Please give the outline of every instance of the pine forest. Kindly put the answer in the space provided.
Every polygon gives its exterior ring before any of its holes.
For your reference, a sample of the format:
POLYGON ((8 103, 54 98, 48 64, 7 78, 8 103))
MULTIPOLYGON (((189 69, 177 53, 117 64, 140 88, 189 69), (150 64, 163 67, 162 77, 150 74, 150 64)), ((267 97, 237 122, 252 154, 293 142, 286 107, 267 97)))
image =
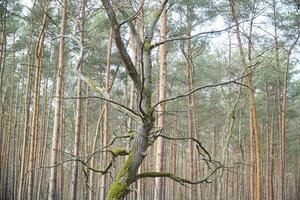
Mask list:
POLYGON ((0 200, 220 200, 300 200, 300 0, 0 0, 0 200))

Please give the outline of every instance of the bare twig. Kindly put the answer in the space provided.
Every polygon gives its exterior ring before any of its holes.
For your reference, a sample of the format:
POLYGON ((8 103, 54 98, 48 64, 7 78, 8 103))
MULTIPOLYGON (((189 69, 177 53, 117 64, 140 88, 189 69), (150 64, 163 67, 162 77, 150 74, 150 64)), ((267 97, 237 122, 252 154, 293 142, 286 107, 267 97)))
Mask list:
MULTIPOLYGON (((235 27, 237 25, 234 25, 227 27, 223 29, 217 30, 207 31, 198 33, 194 35, 187 37, 182 37, 170 38, 164 41, 155 43, 156 44, 151 45, 151 49, 155 48, 163 44, 175 41, 187 40, 192 39, 196 37, 198 37, 202 35, 214 34, 219 33, 226 31, 235 27)), ((246 20, 239 23, 239 24, 243 23, 247 21, 248 21, 250 20, 246 20)), ((182 35, 184 35, 183 33, 182 35)))
POLYGON ((128 111, 134 115, 140 117, 141 117, 137 112, 117 102, 110 99, 104 98, 106 97, 97 96, 93 96, 77 97, 58 97, 54 96, 54 98, 61 98, 65 100, 72 99, 87 99, 91 98, 104 100, 108 102, 116 105, 128 111))
POLYGON ((204 148, 201 142, 195 138, 191 137, 171 137, 164 135, 160 134, 155 137, 161 137, 165 139, 172 140, 191 140, 197 143, 198 147, 199 147, 204 151, 207 156, 208 156, 210 162, 212 160, 210 155, 208 151, 204 148))
POLYGON ((223 82, 221 83, 212 84, 203 86, 196 87, 196 88, 190 91, 183 94, 182 94, 175 96, 164 99, 154 104, 153 108, 154 108, 160 104, 166 102, 180 98, 186 97, 200 90, 202 90, 208 88, 218 87, 219 86, 231 84, 233 83, 241 85, 240 84, 242 83, 237 83, 237 81, 242 79, 247 76, 251 74, 249 73, 242 76, 232 80, 223 82))
POLYGON ((119 7, 118 8, 123 15, 128 18, 128 19, 120 23, 119 26, 120 27, 125 24, 134 20, 138 17, 140 13, 143 8, 144 4, 144 0, 141 1, 143 2, 141 2, 139 7, 137 11, 130 17, 128 17, 127 13, 122 9, 119 7))

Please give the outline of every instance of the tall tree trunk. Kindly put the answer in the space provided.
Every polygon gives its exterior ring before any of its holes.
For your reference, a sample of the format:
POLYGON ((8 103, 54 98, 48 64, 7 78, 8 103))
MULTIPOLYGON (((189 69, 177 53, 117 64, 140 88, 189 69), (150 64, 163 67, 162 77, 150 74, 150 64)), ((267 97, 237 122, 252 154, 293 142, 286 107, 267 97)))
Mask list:
MULTIPOLYGON (((0 6, 2 11, 0 12, 1 26, 0 46, 0 94, 0 136, 1 134, 0 141, 0 149, 2 149, 2 144, 4 141, 4 137, 2 139, 2 136, 4 136, 3 118, 4 113, 3 110, 3 82, 5 67, 7 41, 7 17, 8 13, 7 8, 8 0, 4 0, 6 1, 1 2, 0 6)), ((4 176, 2 173, 2 166, 0 163, 0 184, 4 176)), ((0 160, 3 160, 2 156, 4 156, 2 152, 0 154, 0 160)))
MULTIPOLYGON (((42 109, 42 113, 41 132, 41 137, 39 149, 39 156, 38 160, 39 166, 43 166, 44 162, 45 155, 44 154, 44 149, 47 144, 47 137, 46 139, 47 133, 46 127, 47 115, 47 104, 48 96, 47 98, 48 92, 48 74, 46 80, 45 90, 42 109)), ((37 198, 35 199, 40 199, 42 182, 43 173, 43 169, 41 169, 38 173, 38 179, 37 194, 37 198)))
POLYGON ((251 128, 250 126, 251 133, 249 134, 253 135, 254 142, 254 146, 253 149, 255 149, 254 156, 255 154, 255 166, 256 168, 255 173, 256 171, 255 178, 255 188, 256 200, 260 200, 261 198, 261 165, 260 146, 258 129, 257 124, 256 109, 254 97, 254 91, 251 70, 247 65, 243 48, 241 37, 238 20, 236 15, 235 8, 235 2, 232 0, 230 0, 230 7, 233 20, 236 26, 236 33, 238 44, 241 62, 242 65, 246 74, 250 74, 246 77, 247 86, 249 87, 248 92, 249 99, 250 117, 250 122, 251 128))
MULTIPOLYGON (((58 71, 56 81, 55 102, 54 125, 52 137, 51 154, 51 159, 50 164, 51 166, 55 166, 57 164, 58 148, 58 143, 60 132, 60 122, 61 114, 61 105, 62 87, 64 71, 64 38, 63 36, 65 32, 65 27, 67 11, 67 0, 64 0, 63 4, 63 8, 60 33, 61 36, 59 46, 59 56, 58 71)), ((57 182, 57 167, 53 167, 52 167, 50 171, 49 190, 48 199, 51 200, 56 200, 57 198, 57 188, 56 190, 57 182)))
MULTIPOLYGON (((31 22, 30 32, 27 50, 27 61, 28 65, 27 78, 26 89, 25 93, 24 106, 24 123, 23 127, 22 148, 21 156, 20 173, 19 178, 20 180, 18 188, 18 194, 17 199, 20 200, 22 199, 23 193, 22 195, 23 190, 24 178, 23 179, 25 169, 26 157, 26 150, 28 134, 29 122, 30 110, 29 112, 30 102, 31 85, 32 63, 32 55, 31 51, 32 45, 32 40, 33 28, 35 19, 33 14, 32 13, 31 22)), ((35 6, 35 2, 32 7, 33 10, 35 6)))
MULTIPOLYGON (((44 43, 45 32, 47 17, 48 8, 50 1, 51 0, 47 0, 44 5, 44 12, 41 27, 41 29, 38 36, 36 45, 35 50, 35 69, 36 67, 35 73, 34 94, 34 104, 32 118, 32 123, 31 138, 30 147, 29 170, 33 169, 35 166, 36 144, 36 137, 38 126, 39 101, 40 89, 41 75, 42 59, 44 43)), ((34 176, 34 171, 30 171, 28 177, 29 175, 28 190, 28 199, 32 199, 33 198, 34 176)))
MULTIPOLYGON (((60 162, 64 161, 65 145, 65 125, 64 108, 64 102, 62 102, 61 109, 61 123, 60 121, 61 127, 61 132, 59 142, 59 147, 60 151, 59 160, 60 162)), ((65 173, 64 165, 60 165, 59 168, 59 173, 60 177, 59 184, 59 199, 65 199, 64 187, 65 173)), ((63 79, 62 86, 62 96, 64 96, 64 81, 63 79)))
MULTIPOLYGON (((28 53, 28 66, 27 79, 25 96, 24 105, 24 124, 22 142, 21 160, 20 169, 20 173, 19 177, 20 181, 18 188, 18 200, 21 200, 23 196, 23 193, 24 175, 26 159, 26 149, 28 138, 29 119, 30 111, 29 112, 30 102, 30 98, 31 89, 30 91, 32 68, 31 57, 31 53, 28 53)), ((30 51, 29 47, 28 50, 29 51, 30 51)))
POLYGON ((281 81, 279 53, 278 32, 277 16, 276 5, 277 4, 276 0, 272 0, 273 6, 272 4, 273 11, 273 15, 274 21, 273 19, 274 27, 274 31, 275 51, 275 60, 277 72, 277 88, 278 108, 278 117, 279 123, 278 121, 279 142, 279 183, 278 181, 279 186, 278 190, 278 194, 282 200, 286 199, 285 198, 285 185, 284 180, 285 182, 284 173, 285 164, 284 159, 284 149, 283 134, 284 127, 281 126, 284 125, 282 117, 283 109, 283 95, 281 89, 281 81))
MULTIPOLYGON (((92 152, 95 152, 98 140, 99 140, 101 130, 100 129, 103 118, 104 113, 104 109, 101 105, 100 107, 100 113, 97 124, 96 129, 96 133, 93 139, 92 152)), ((89 184, 91 188, 89 191, 89 200, 90 200, 94 199, 96 190, 95 192, 96 187, 94 187, 94 177, 95 173, 92 171, 90 171, 89 178, 89 184)), ((90 161, 91 165, 89 165, 93 168, 95 166, 95 162, 96 160, 95 156, 93 156, 90 161)))
POLYGON ((287 58, 285 68, 283 83, 282 96, 281 111, 280 116, 281 114, 281 119, 280 142, 280 156, 281 184, 281 190, 282 194, 281 199, 284 200, 288 197, 286 197, 287 190, 286 185, 287 187, 286 180, 286 129, 286 112, 287 96, 288 80, 290 60, 293 48, 297 43, 300 37, 300 34, 298 30, 298 35, 296 39, 293 43, 291 47, 287 50, 287 58))
MULTIPOLYGON (((81 106, 82 99, 81 101, 82 85, 83 81, 79 78, 77 81, 77 92, 76 97, 77 97, 76 101, 75 116, 75 123, 74 142, 73 153, 76 160, 79 156, 80 141, 81 125, 81 113, 82 109, 81 106)), ((72 175, 72 179, 71 198, 72 200, 76 200, 77 198, 77 193, 78 187, 77 189, 78 179, 78 162, 76 161, 75 160, 72 175)), ((79 15, 80 21, 80 43, 83 44, 84 42, 84 35, 85 15, 85 11, 86 1, 82 0, 80 2, 80 17, 79 15)), ((82 72, 83 64, 83 60, 78 61, 80 62, 78 71, 81 73, 82 72)))
MULTIPOLYGON (((109 93, 110 87, 110 79, 111 59, 112 44, 113 38, 113 31, 114 30, 110 29, 108 45, 106 70, 105 89, 106 92, 109 93)), ((103 110, 104 108, 103 125, 103 137, 102 146, 106 146, 109 142, 109 137, 110 133, 109 126, 109 118, 108 120, 109 114, 109 106, 107 101, 104 102, 103 110)), ((101 178, 101 184, 100 195, 100 199, 103 200, 105 199, 106 195, 107 187, 106 189, 107 181, 107 175, 105 174, 103 174, 101 178)), ((103 153, 102 161, 102 165, 103 167, 107 166, 108 160, 108 156, 106 152, 103 153)))
MULTIPOLYGON (((93 137, 92 142, 93 140, 91 152, 95 152, 99 138, 100 138, 101 126, 103 120, 104 112, 104 108, 102 107, 102 103, 100 103, 99 110, 99 115, 96 127, 94 139, 93 137)), ((94 177, 95 173, 92 171, 90 171, 89 178, 89 184, 91 188, 90 187, 88 198, 90 200, 94 199, 95 195, 95 190, 96 188, 94 186, 94 177)), ((96 160, 95 156, 94 156, 91 158, 90 165, 93 169, 94 168, 96 160)), ((99 74, 100 75, 99 78, 100 80, 98 81, 102 82, 102 79, 101 68, 99 74)))
MULTIPOLYGON (((160 46, 159 53, 159 63, 160 67, 159 76, 159 98, 158 96, 159 101, 165 99, 166 95, 167 68, 167 48, 166 44, 164 44, 160 46)), ((155 155, 156 163, 155 170, 158 172, 162 172, 164 169, 164 145, 163 138, 158 138, 156 141, 156 157, 155 155)), ((157 200, 162 200, 164 199, 163 192, 165 189, 165 187, 163 183, 163 178, 161 177, 157 177, 159 178, 155 178, 155 182, 154 199, 157 200)), ((160 32, 161 42, 165 42, 167 38, 167 9, 164 9, 161 16, 160 32)), ((163 134, 165 131, 165 103, 163 103, 158 106, 158 128, 164 129, 162 131, 163 134)))
MULTIPOLYGON (((188 91, 192 91, 194 86, 194 73, 193 60, 192 43, 191 39, 188 39, 186 45, 186 50, 183 50, 183 52, 187 62, 187 79, 188 91)), ((188 137, 194 138, 195 134, 194 113, 195 109, 195 105, 194 94, 192 94, 188 96, 188 137)), ((188 158, 189 163, 191 163, 187 170, 189 179, 193 179, 195 176, 194 151, 194 145, 192 140, 189 140, 188 149, 188 158)), ((188 37, 190 37, 192 33, 192 20, 193 10, 192 6, 194 5, 189 4, 187 7, 187 21, 188 33, 188 37)), ((193 199, 197 197, 196 190, 196 186, 192 185, 189 191, 189 196, 188 194, 189 199, 193 199)))
MULTIPOLYGON (((138 180, 137 182, 138 200, 144 200, 146 195, 146 181, 142 179, 138 180)), ((140 37, 143 38, 145 37, 145 25, 144 12, 144 8, 142 8, 140 12, 140 18, 139 29, 140 37)), ((136 60, 135 62, 138 67, 139 72, 140 71, 142 70, 141 63, 141 51, 137 49, 138 45, 137 41, 135 39, 135 46, 137 54, 136 60)), ((142 162, 142 163, 138 170, 138 173, 142 173, 145 170, 146 166, 146 162, 142 162)), ((137 93, 135 86, 134 88, 134 84, 132 84, 132 88, 133 92, 137 93)), ((138 99, 136 96, 138 95, 133 95, 135 96, 134 103, 135 101, 138 106, 138 99)))
MULTIPOLYGON (((173 168, 172 171, 175 175, 177 172, 177 144, 176 140, 173 140, 172 143, 172 164, 173 168)), ((174 182, 172 184, 172 199, 174 199, 175 200, 177 195, 177 188, 176 184, 178 183, 174 182)), ((177 137, 177 135, 179 128, 179 120, 177 115, 176 122, 176 126, 175 124, 176 130, 172 133, 174 133, 173 137, 177 137)))

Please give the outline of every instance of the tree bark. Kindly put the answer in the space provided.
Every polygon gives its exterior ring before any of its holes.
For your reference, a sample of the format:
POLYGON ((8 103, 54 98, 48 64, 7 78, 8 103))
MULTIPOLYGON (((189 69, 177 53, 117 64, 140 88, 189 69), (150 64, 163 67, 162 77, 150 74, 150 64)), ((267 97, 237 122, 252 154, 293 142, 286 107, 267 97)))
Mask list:
MULTIPOLYGON (((80 142, 81 130, 81 117, 82 107, 81 103, 82 101, 80 97, 82 96, 82 86, 83 82, 80 78, 77 81, 77 92, 76 96, 77 96, 76 102, 75 115, 75 124, 74 139, 74 143, 73 152, 75 159, 79 157, 80 142)), ((72 179, 71 198, 72 200, 76 200, 78 191, 77 192, 78 176, 78 163, 79 162, 75 161, 72 173, 72 179)), ((79 18, 80 20, 79 24, 80 28, 80 42, 83 46, 84 40, 84 35, 85 13, 86 1, 82 0, 80 2, 80 14, 79 18)), ((79 60, 78 63, 80 61, 78 70, 81 74, 82 71, 83 65, 83 60, 79 60)))
MULTIPOLYGON (((35 50, 35 73, 34 94, 34 104, 32 118, 32 126, 31 133, 29 163, 29 169, 33 169, 35 166, 36 144, 37 137, 36 139, 36 137, 38 126, 39 101, 40 89, 41 75, 42 59, 44 43, 45 32, 47 16, 48 8, 50 1, 50 0, 45 2, 44 8, 44 12, 41 27, 41 29, 38 36, 36 45, 35 50)), ((28 177, 29 175, 28 188, 28 199, 32 199, 33 198, 34 176, 34 171, 30 171, 28 177)))
MULTIPOLYGON (((60 33, 61 37, 60 37, 59 50, 59 56, 58 71, 56 81, 55 103, 54 120, 54 125, 52 137, 51 154, 51 158, 50 165, 53 166, 57 164, 58 150, 58 142, 60 134, 60 130, 61 107, 62 85, 64 73, 64 37, 62 37, 64 35, 65 31, 65 27, 67 11, 67 0, 64 0, 63 5, 63 9, 62 16, 60 33)), ((56 200, 57 198, 57 167, 53 167, 50 171, 49 190, 48 199, 51 200, 56 200)))
POLYGON ((230 0, 230 7, 233 20, 236 26, 236 34, 238 42, 239 51, 240 55, 241 63, 243 67, 246 74, 250 74, 246 77, 247 86, 249 87, 248 91, 249 99, 250 119, 250 123, 251 127, 250 126, 251 133, 249 134, 253 135, 254 143, 253 149, 256 151, 252 153, 255 155, 255 173, 256 171, 255 178, 255 192, 256 196, 255 198, 256 200, 260 200, 261 198, 261 164, 260 147, 259 136, 257 124, 256 109, 254 97, 254 91, 251 71, 248 67, 246 63, 243 47, 241 37, 238 20, 235 11, 235 2, 232 0, 230 0))
MULTIPOLYGON (((113 38, 113 33, 112 29, 110 29, 107 55, 106 73, 105 86, 105 90, 108 94, 109 93, 110 87, 110 79, 111 59, 112 44, 113 38)), ((107 101, 104 102, 103 110, 104 108, 103 125, 103 135, 102 146, 106 146, 109 142, 109 131, 110 133, 109 126, 109 118, 108 120, 109 114, 109 106, 107 101)), ((104 200, 106 196, 106 191, 107 191, 106 187, 107 183, 107 178, 106 174, 104 174, 101 176, 101 180, 100 199, 103 200, 104 200)), ((107 152, 104 152, 102 155, 102 166, 107 166, 108 160, 108 156, 107 152)))
MULTIPOLYGON (((166 44, 164 44, 160 46, 159 53, 159 63, 160 67, 159 76, 159 101, 165 99, 166 97, 166 92, 167 70, 167 48, 166 44)), ((164 143, 163 138, 158 138, 156 141, 156 154, 155 158, 156 162, 155 170, 158 172, 162 172, 164 169, 164 143)), ((155 182, 154 199, 157 200, 162 200, 164 199, 163 195, 163 191, 165 187, 163 183, 163 178, 159 177, 155 178, 155 182)), ((161 15, 160 33, 161 41, 165 42, 167 38, 167 11, 168 10, 164 9, 161 15)), ((159 128, 163 129, 162 133, 166 132, 164 127, 165 125, 165 103, 163 103, 158 106, 158 128, 159 128)))
MULTIPOLYGON (((29 52, 27 56, 28 60, 28 64, 27 79, 25 96, 24 105, 24 126, 23 128, 22 147, 21 161, 20 168, 20 176, 19 174, 20 182, 18 188, 18 195, 17 199, 20 200, 22 199, 23 194, 24 176, 25 167, 26 159, 26 149, 28 138, 27 140, 28 135, 29 121, 30 110, 29 112, 30 102, 30 98, 31 89, 30 84, 31 86, 31 82, 32 76, 31 78, 32 70, 32 62, 31 64, 32 57, 30 52, 29 52)), ((32 36, 31 34, 29 42, 28 51, 30 51, 30 49, 32 38, 32 36)), ((32 30, 31 29, 31 33, 32 35, 32 30)), ((33 24, 33 19, 32 22, 33 24)))
MULTIPOLYGON (((47 115, 46 117, 47 112, 47 108, 48 96, 47 98, 48 92, 48 74, 46 80, 45 91, 43 101, 42 115, 41 130, 41 139, 39 149, 39 156, 38 160, 39 166, 43 166, 45 158, 45 153, 47 153, 43 150, 46 148, 47 142, 47 132, 46 127, 47 115)), ((38 183, 37 190, 37 199, 40 199, 42 183, 44 170, 42 168, 38 173, 38 178, 37 185, 38 183)))
POLYGON ((134 182, 138 169, 145 157, 147 149, 149 145, 149 140, 150 132, 154 125, 153 109, 151 101, 152 97, 152 72, 151 49, 151 43, 154 30, 156 24, 166 3, 166 1, 162 3, 160 8, 151 21, 145 40, 142 47, 142 62, 143 76, 141 80, 133 63, 125 47, 120 34, 119 25, 116 18, 116 15, 109 1, 105 0, 101 0, 106 11, 112 28, 114 32, 114 38, 116 45, 126 69, 134 84, 140 94, 140 102, 139 106, 142 118, 142 120, 137 128, 135 136, 130 153, 126 159, 121 165, 115 177, 109 190, 107 200, 119 199, 123 199, 130 191, 129 185, 134 182))

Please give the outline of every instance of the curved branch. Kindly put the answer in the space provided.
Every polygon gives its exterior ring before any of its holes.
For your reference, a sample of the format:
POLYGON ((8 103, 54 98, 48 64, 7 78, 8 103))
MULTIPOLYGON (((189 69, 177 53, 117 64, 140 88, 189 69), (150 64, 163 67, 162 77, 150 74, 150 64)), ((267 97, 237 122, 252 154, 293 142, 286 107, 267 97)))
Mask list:
POLYGON ((98 173, 104 174, 108 173, 108 171, 112 166, 114 159, 111 159, 107 167, 103 170, 101 170, 95 169, 91 167, 87 164, 85 162, 81 161, 81 165, 82 163, 86 168, 87 166, 87 169, 91 170, 98 173))
POLYGON ((106 97, 97 96, 93 96, 77 97, 55 97, 54 95, 54 98, 61 98, 65 100, 72 99, 83 99, 94 98, 104 100, 108 102, 118 106, 122 108, 121 112, 125 112, 122 110, 124 109, 128 111, 134 115, 140 117, 141 117, 138 113, 131 109, 125 106, 124 105, 110 99, 104 98, 106 97))
POLYGON ((159 134, 160 135, 154 136, 157 137, 161 137, 165 139, 172 140, 191 140, 197 143, 198 147, 199 147, 204 151, 207 156, 208 156, 210 162, 212 160, 210 155, 208 151, 204 148, 201 142, 195 138, 191 137, 171 137, 159 134))
MULTIPOLYGON (((64 160, 54 165, 43 165, 29 170, 24 174, 25 175, 18 180, 23 180, 30 172, 38 170, 44 168, 52 168, 57 167, 65 163, 70 162, 79 162, 86 167, 91 170, 95 172, 99 172, 102 174, 108 173, 108 170, 112 167, 113 163, 114 162, 116 157, 120 156, 124 156, 129 155, 129 152, 126 150, 117 148, 109 150, 102 150, 105 148, 111 145, 116 139, 120 138, 131 137, 129 136, 122 136, 114 138, 111 143, 101 149, 94 152, 90 154, 76 158, 72 158, 70 159, 64 160), (103 170, 98 170, 91 167, 86 163, 90 160, 90 158, 99 152, 107 152, 111 153, 112 157, 111 161, 110 162, 107 167, 103 170), (82 159, 84 158, 87 157, 87 159, 86 160, 82 159)), ((75 157, 74 155, 68 153, 70 156, 75 157)))
POLYGON ((141 11, 144 5, 144 0, 142 0, 141 4, 137 11, 130 17, 127 16, 129 15, 125 12, 126 11, 122 9, 118 7, 118 8, 124 16, 128 18, 128 19, 120 23, 119 26, 120 27, 125 24, 132 21, 137 18, 141 11))
POLYGON ((138 11, 131 17, 128 17, 128 15, 125 10, 124 10, 120 8, 117 9, 122 13, 122 15, 125 17, 129 18, 129 19, 119 24, 119 28, 117 29, 121 29, 120 28, 123 24, 128 23, 129 25, 129 27, 134 37, 137 42, 138 46, 141 46, 142 42, 141 43, 141 39, 138 33, 137 32, 136 28, 135 28, 133 23, 131 22, 134 20, 138 17, 138 15, 140 12, 142 8, 143 3, 138 11))
POLYGON ((18 180, 23 180, 30 172, 45 168, 52 168, 57 167, 67 162, 82 161, 79 159, 68 159, 63 161, 62 161, 54 165, 49 165, 51 166, 47 165, 43 165, 32 169, 30 169, 24 174, 25 175, 18 180))
MULTIPOLYGON (((160 104, 166 102, 180 98, 186 97, 200 90, 202 90, 208 88, 218 87, 219 86, 231 84, 233 83, 238 84, 237 81, 242 79, 247 76, 251 74, 252 73, 249 73, 242 76, 232 80, 223 82, 221 83, 212 84, 208 85, 202 86, 197 87, 189 92, 175 96, 164 99, 154 104, 153 108, 154 108, 160 104)), ((239 85, 241 85, 240 83, 239 85)))
POLYGON ((108 144, 100 149, 97 150, 90 154, 84 156, 82 157, 87 157, 86 162, 88 162, 95 154, 99 152, 103 152, 104 150, 102 149, 104 149, 112 145, 113 145, 113 143, 118 139, 125 138, 129 138, 132 136, 128 135, 124 135, 126 136, 117 136, 108 144))
MULTIPOLYGON (((170 38, 164 41, 155 43, 156 44, 151 45, 151 49, 155 48, 163 44, 175 41, 188 40, 195 38, 202 35, 213 34, 215 34, 220 33, 226 31, 235 27, 237 25, 233 25, 228 27, 227 27, 223 29, 218 30, 214 30, 202 32, 196 34, 188 37, 182 37, 170 38)), ((247 21, 250 21, 248 20, 244 20, 246 21, 239 22, 239 24, 243 23, 247 21)), ((184 35, 183 33, 182 35, 184 35)))
POLYGON ((137 174, 133 182, 143 178, 149 178, 164 177, 169 178, 176 182, 180 183, 182 185, 187 184, 194 185, 204 183, 210 183, 209 179, 220 169, 224 167, 221 166, 219 166, 216 168, 209 174, 204 178, 200 180, 195 181, 187 179, 180 177, 175 174, 168 172, 146 172, 139 174, 137 174))

